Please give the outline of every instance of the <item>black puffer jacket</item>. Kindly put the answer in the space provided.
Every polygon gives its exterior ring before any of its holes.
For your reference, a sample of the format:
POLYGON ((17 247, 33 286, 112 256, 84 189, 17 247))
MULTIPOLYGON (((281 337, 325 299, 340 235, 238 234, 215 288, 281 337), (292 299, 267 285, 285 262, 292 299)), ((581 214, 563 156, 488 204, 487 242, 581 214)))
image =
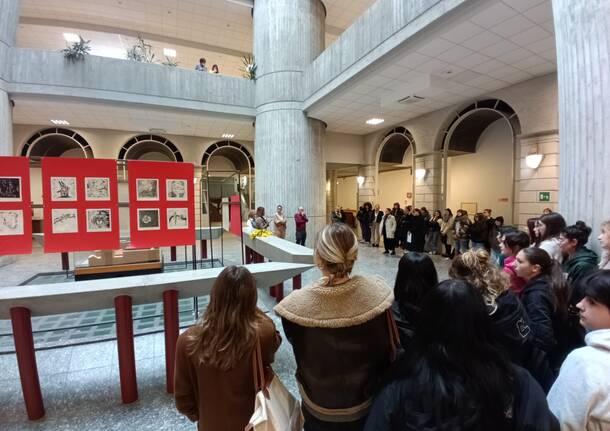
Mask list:
POLYGON ((552 289, 552 283, 549 277, 545 276, 539 276, 528 281, 521 293, 520 298, 525 309, 530 319, 530 324, 533 332, 534 342, 545 351, 550 352, 556 347, 556 340, 554 332, 554 303, 552 289))
MULTIPOLYGON (((464 409, 456 408, 455 412, 445 412, 423 411, 420 407, 420 394, 412 387, 411 380, 407 379, 395 381, 384 388, 376 398, 368 418, 364 431, 458 431, 490 431, 484 430, 477 419, 480 413, 480 406, 472 405, 464 409), (435 414, 443 416, 441 424, 435 414)), ((506 411, 511 411, 512 419, 507 417, 506 422, 497 424, 496 431, 505 430, 528 431, 556 431, 560 429, 557 420, 550 411, 543 391, 525 369, 515 366, 516 388, 513 398, 512 410, 509 406, 506 411)))
POLYGON ((521 303, 512 291, 506 290, 499 295, 496 299, 496 307, 490 312, 491 326, 495 339, 505 351, 513 363, 521 366, 525 366, 533 340, 533 334, 529 323, 529 319, 521 303))

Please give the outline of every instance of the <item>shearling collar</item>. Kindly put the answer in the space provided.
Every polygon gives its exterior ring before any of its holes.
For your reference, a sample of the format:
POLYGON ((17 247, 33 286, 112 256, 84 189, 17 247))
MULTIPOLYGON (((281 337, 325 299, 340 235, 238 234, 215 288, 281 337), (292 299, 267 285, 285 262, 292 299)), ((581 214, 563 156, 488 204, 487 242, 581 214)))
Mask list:
POLYGON ((299 290, 295 290, 277 305, 274 309, 277 314, 290 321, 305 327, 332 328, 341 328, 355 326, 371 320, 390 308, 394 299, 393 291, 381 277, 375 276, 369 277, 355 276, 343 284, 332 286, 323 285, 318 282, 299 290))

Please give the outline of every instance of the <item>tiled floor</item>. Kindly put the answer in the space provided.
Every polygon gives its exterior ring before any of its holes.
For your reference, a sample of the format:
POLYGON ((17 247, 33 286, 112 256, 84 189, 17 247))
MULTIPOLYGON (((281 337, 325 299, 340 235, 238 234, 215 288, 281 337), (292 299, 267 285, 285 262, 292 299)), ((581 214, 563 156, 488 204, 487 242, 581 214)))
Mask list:
MULTIPOLYGON (((139 400, 131 405, 122 405, 120 399, 116 341, 109 341, 37 351, 37 361, 46 412, 44 419, 34 422, 28 421, 24 408, 15 354, 0 354, 0 430, 196 430, 195 426, 176 412, 172 397, 165 392, 165 373, 164 340, 162 332, 135 337, 135 347, 139 400)), ((0 268, 0 287, 19 284, 39 272, 56 271, 61 262, 58 255, 44 255, 38 248, 33 255, 20 258, 16 263, 0 268)), ((379 274, 392 286, 395 277, 399 256, 385 256, 380 249, 361 246, 354 274, 379 274)), ((289 343, 283 342, 275 358, 274 369, 290 391, 296 394, 296 383, 294 379, 295 363, 289 343)), ((239 241, 227 235, 224 242, 225 264, 240 263, 239 241)), ((281 331, 281 321, 272 313, 273 299, 269 297, 265 289, 259 289, 259 307, 271 317, 281 331)), ((448 262, 438 257, 434 257, 441 280, 447 277, 448 262)), ((303 275, 303 285, 308 284, 319 277, 319 270, 313 269, 303 275)), ((286 295, 291 291, 291 282, 285 282, 286 295)))

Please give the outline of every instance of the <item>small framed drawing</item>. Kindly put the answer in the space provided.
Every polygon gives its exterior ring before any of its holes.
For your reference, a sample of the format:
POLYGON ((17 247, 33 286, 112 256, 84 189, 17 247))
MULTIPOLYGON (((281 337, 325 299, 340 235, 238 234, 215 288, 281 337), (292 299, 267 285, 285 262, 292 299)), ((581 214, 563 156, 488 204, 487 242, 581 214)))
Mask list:
POLYGON ((0 202, 20 202, 22 198, 21 177, 0 177, 0 202))
POLYGON ((136 179, 137 196, 137 200, 146 201, 154 201, 159 200, 159 179, 136 179))
POLYGON ((167 229, 187 229, 189 225, 188 220, 188 208, 167 208, 166 217, 167 215, 167 229))
POLYGON ((85 177, 85 199, 89 201, 110 201, 110 179, 103 177, 85 177))
POLYGON ((51 201, 77 201, 76 177, 50 177, 51 185, 51 201))
POLYGON ((166 179, 166 199, 169 201, 187 201, 187 180, 181 179, 166 179))
POLYGON ((160 219, 159 214, 160 210, 158 209, 139 208, 137 211, 138 217, 138 230, 160 230, 160 219))
POLYGON ((53 208, 52 211, 52 233, 56 234, 59 233, 78 233, 77 212, 77 208, 53 208))
POLYGON ((109 232, 112 230, 111 225, 111 209, 86 209, 87 217, 87 232, 109 232))
POLYGON ((0 236, 16 235, 20 235, 24 234, 23 211, 21 210, 0 210, 0 236))

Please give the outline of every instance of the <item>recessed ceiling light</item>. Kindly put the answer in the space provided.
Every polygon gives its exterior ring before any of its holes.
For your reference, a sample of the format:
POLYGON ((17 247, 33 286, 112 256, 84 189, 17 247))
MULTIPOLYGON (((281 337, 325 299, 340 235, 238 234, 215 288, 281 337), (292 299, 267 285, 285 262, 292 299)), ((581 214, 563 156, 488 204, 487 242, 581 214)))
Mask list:
POLYGON ((237 4, 237 5, 244 6, 252 8, 254 7, 254 0, 226 0, 227 2, 237 4))
POLYGON ((372 118, 368 120, 367 119, 366 124, 373 125, 377 125, 382 123, 386 120, 378 118, 377 118, 372 118))
POLYGON ((53 124, 58 125, 67 125, 71 124, 69 122, 65 120, 52 119, 50 120, 53 124))
POLYGON ((66 41, 71 43, 80 41, 80 36, 74 33, 63 33, 63 36, 66 41))
POLYGON ((176 50, 171 48, 164 48, 163 51, 164 56, 171 57, 176 57, 176 50))
POLYGON ((235 135, 233 134, 224 133, 222 136, 222 138, 225 138, 230 139, 234 138, 235 135))

